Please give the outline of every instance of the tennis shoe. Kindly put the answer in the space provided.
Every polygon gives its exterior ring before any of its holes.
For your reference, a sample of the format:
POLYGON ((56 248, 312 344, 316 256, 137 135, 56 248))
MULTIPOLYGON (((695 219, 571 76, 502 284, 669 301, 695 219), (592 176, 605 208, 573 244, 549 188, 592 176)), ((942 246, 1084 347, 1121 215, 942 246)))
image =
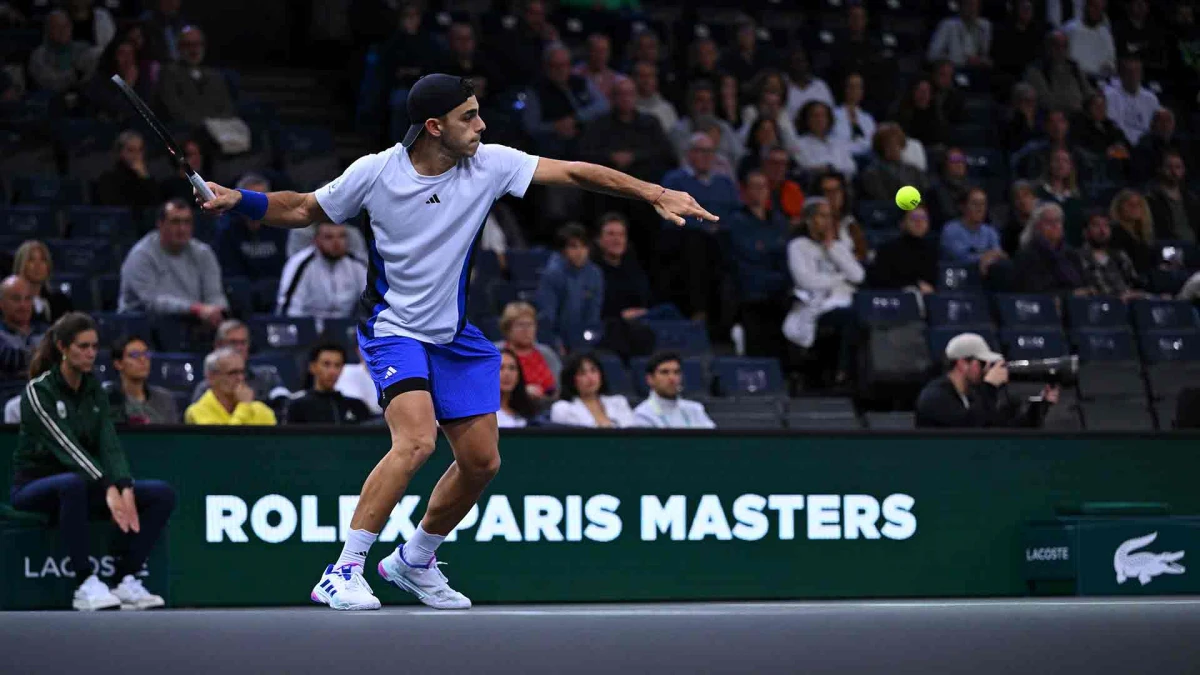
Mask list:
POLYGON ((392 554, 380 561, 377 569, 383 579, 414 595, 424 604, 435 609, 468 609, 472 606, 470 601, 466 596, 450 587, 447 578, 438 568, 439 564, 435 558, 426 566, 412 566, 404 560, 401 546, 397 548, 392 554))
POLYGON ((325 604, 334 609, 341 610, 380 610, 381 604, 362 574, 362 566, 357 564, 348 564, 336 567, 330 563, 321 579, 313 589, 310 596, 313 602, 325 604))

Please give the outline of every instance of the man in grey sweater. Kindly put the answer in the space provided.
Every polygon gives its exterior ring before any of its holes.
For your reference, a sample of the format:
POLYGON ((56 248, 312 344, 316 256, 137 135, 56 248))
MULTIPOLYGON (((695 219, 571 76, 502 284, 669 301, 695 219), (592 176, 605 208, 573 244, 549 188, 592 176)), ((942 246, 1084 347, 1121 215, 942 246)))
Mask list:
POLYGON ((118 313, 143 312, 162 315, 190 315, 214 327, 220 324, 229 305, 224 293, 221 272, 215 253, 207 244, 193 239, 193 214, 189 205, 181 199, 173 199, 162 205, 157 213, 157 229, 143 237, 130 251, 122 265, 118 313))

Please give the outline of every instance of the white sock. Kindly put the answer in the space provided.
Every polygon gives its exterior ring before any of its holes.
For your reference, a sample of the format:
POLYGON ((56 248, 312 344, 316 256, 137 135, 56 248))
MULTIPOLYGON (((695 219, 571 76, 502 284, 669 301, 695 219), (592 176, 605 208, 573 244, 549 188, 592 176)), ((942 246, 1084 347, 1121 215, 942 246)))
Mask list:
POLYGON ((419 525, 413 536, 403 545, 401 553, 405 562, 409 565, 415 567, 428 566, 432 560, 436 550, 446 538, 444 536, 429 534, 419 525))
POLYGON ((347 564, 356 564, 365 567, 366 557, 372 544, 376 541, 378 534, 364 530, 350 529, 344 547, 335 565, 339 568, 347 564))

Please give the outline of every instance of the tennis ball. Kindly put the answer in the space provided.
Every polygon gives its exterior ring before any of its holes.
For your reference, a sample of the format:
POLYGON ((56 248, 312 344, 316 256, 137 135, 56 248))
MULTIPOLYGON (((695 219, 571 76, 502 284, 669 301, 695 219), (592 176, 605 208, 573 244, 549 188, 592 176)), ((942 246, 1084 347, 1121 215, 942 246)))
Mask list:
POLYGON ((904 186, 898 190, 895 199, 897 206, 903 210, 908 211, 915 209, 921 202, 921 196, 919 192, 915 187, 909 186, 904 186))

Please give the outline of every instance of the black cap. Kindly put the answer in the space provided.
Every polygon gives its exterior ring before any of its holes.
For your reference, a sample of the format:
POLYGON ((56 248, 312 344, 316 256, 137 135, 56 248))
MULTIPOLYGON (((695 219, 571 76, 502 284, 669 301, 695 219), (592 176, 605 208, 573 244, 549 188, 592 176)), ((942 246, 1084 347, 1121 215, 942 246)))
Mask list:
POLYGON ((463 78, 446 74, 434 73, 420 78, 409 90, 406 105, 410 126, 402 142, 403 147, 410 147, 422 131, 426 120, 441 117, 460 105, 472 95, 471 87, 465 85, 463 78))

